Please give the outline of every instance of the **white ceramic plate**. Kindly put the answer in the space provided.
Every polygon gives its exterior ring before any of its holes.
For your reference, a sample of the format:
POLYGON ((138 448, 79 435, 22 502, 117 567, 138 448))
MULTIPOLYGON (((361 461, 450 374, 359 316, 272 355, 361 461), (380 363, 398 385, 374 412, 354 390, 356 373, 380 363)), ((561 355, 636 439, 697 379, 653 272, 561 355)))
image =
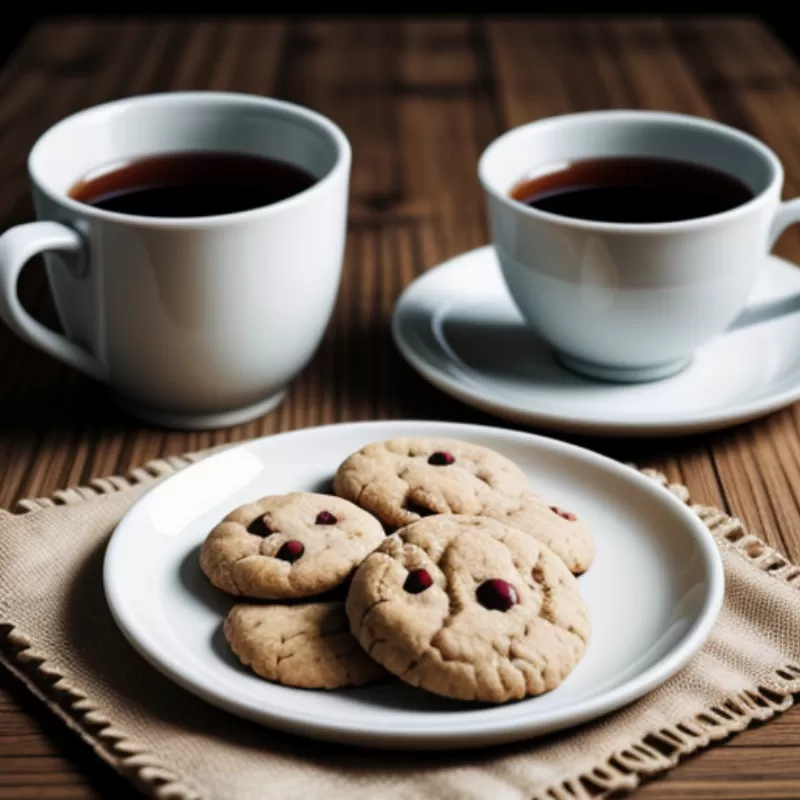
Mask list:
POLYGON ((622 706, 659 685, 685 664, 707 637, 722 602, 724 581, 720 558, 712 537, 695 515, 664 489, 632 469, 588 451, 553 440, 508 430, 444 423, 399 421, 349 424, 304 430, 257 440, 220 453, 169 478, 145 495, 120 523, 108 546, 104 572, 105 589, 112 614, 126 637, 145 658, 180 685, 220 707, 266 725, 317 738, 391 748, 457 748, 518 740, 580 723, 622 706), (591 521, 597 545, 596 563, 579 581, 592 616, 593 636, 586 655, 572 675, 556 690, 540 697, 496 707, 483 707, 444 700, 396 682, 332 692, 293 689, 265 682, 244 669, 228 651, 220 626, 232 600, 209 585, 198 568, 198 547, 208 531, 232 508, 265 494, 326 489, 338 464, 350 453, 371 441, 401 436, 454 436, 493 448, 519 463, 541 494, 591 521))
MULTIPOLYGON (((699 349, 689 367, 675 376, 651 383, 624 385, 595 381, 574 374, 557 363, 548 345, 524 323, 507 291, 490 245, 461 255, 423 274, 401 295, 394 312, 393 331, 396 344, 407 361, 430 383, 465 403, 516 422, 576 433, 623 436, 646 435, 682 435, 720 428, 752 419, 800 399, 800 313, 790 313, 772 320, 730 330, 699 349)), ((748 304, 750 320, 758 316, 757 308, 767 301, 800 296, 800 268, 776 257, 768 257, 748 304)), ((787 302, 788 311, 800 304, 787 302)))

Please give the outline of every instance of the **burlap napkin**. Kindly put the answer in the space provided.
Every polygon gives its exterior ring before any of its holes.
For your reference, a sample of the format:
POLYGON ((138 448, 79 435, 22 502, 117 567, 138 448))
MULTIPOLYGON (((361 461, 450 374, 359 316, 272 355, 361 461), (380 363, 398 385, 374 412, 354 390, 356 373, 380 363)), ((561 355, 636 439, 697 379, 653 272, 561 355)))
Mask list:
MULTIPOLYGON (((572 800, 636 786, 642 776, 666 771, 685 755, 789 707, 800 687, 800 570, 743 529, 739 522, 710 507, 694 507, 718 541, 725 566, 727 593, 720 619, 703 650, 680 674, 642 700, 595 723, 547 739, 498 748, 458 753, 383 753, 315 743, 268 730, 223 713, 176 687, 138 657, 114 626, 104 599, 100 573, 106 541, 118 520, 155 481, 187 463, 183 458, 153 463, 126 478, 113 477, 42 500, 23 501, 18 515, 0 512, 0 625, 5 634, 0 659, 47 705, 88 742, 100 756, 151 796, 162 798, 323 798, 334 800, 421 798, 425 797, 572 800)), ((688 502, 685 487, 670 486, 671 490, 688 502)))

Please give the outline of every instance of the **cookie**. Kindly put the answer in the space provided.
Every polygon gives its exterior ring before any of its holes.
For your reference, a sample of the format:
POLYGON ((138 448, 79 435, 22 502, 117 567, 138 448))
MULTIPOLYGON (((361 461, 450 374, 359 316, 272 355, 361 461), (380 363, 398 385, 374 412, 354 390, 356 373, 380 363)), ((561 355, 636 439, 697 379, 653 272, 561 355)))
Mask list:
POLYGON ((548 504, 529 489, 525 474, 512 462, 497 453, 477 445, 450 439, 408 438, 371 444, 346 459, 337 472, 334 482, 334 492, 371 512, 389 527, 400 527, 434 514, 463 514, 487 516, 519 528, 539 539, 564 560, 573 573, 579 574, 589 569, 596 549, 588 526, 573 513, 548 504))
POLYGON ((241 662, 265 679, 288 686, 304 688, 333 689, 348 686, 358 686, 388 677, 386 672, 367 656, 349 632, 347 617, 342 603, 311 603, 291 606, 244 604, 234 605, 224 622, 223 631, 228 643, 241 662))
POLYGON ((368 513, 343 499, 320 494, 292 493, 286 495, 270 496, 237 508, 212 530, 201 547, 200 564, 202 570, 215 586, 233 595, 275 600, 304 598, 327 592, 339 586, 348 579, 357 565, 385 539, 382 525, 368 513))
POLYGON ((334 490, 336 494, 353 502, 372 513, 388 526, 397 527, 407 525, 431 514, 481 514, 503 496, 517 496, 528 489, 527 477, 513 462, 486 448, 471 443, 445 438, 399 438, 370 444, 346 459, 339 468, 334 479, 334 490))
POLYGON ((540 694, 557 687, 575 667, 585 651, 590 635, 589 615, 575 579, 564 563, 536 538, 505 524, 483 517, 441 515, 422 520, 396 532, 362 563, 353 578, 345 605, 352 633, 371 657, 407 683, 450 698, 498 703, 540 694))
POLYGON ((516 498, 498 501, 484 509, 484 515, 506 523, 531 535, 544 544, 553 552, 562 559, 571 572, 577 575, 583 573, 591 566, 595 553, 595 544, 588 525, 573 512, 548 503, 532 492, 527 492, 516 498))

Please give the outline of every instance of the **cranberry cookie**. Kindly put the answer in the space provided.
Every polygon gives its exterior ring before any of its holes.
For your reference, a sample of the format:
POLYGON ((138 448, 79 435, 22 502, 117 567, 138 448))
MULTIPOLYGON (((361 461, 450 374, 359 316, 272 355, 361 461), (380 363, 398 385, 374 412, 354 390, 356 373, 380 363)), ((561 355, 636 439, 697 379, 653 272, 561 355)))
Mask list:
POLYGON ((449 439, 408 438, 373 443, 347 458, 339 468, 334 481, 334 492, 370 511, 389 527, 399 527, 435 514, 463 514, 485 516, 505 522, 530 534, 553 550, 576 575, 586 571, 593 561, 595 548, 588 526, 573 513, 548 504, 530 490, 526 476, 515 464, 494 451, 470 443, 449 439))
POLYGON ((577 575, 583 573, 591 566, 595 553, 595 544, 587 524, 573 512, 554 505, 550 505, 532 492, 527 492, 518 497, 500 501, 489 506, 484 511, 485 516, 504 522, 529 534, 544 544, 563 561, 572 573, 577 575))
POLYGON ((573 669, 585 651, 590 635, 589 612, 579 593, 577 582, 561 560, 535 538, 505 524, 487 518, 441 515, 414 523, 389 536, 377 550, 366 558, 353 577, 346 604, 351 631, 372 658, 406 682, 437 694, 457 699, 500 703, 555 689, 573 669))
POLYGON ((494 451, 471 443, 445 438, 399 438, 370 444, 346 459, 339 468, 334 479, 334 490, 336 494, 353 502, 372 513, 388 526, 395 527, 406 525, 433 514, 480 514, 506 496, 516 497, 529 488, 526 476, 514 463, 494 451))
POLYGON ((363 510, 341 498, 309 493, 293 493, 266 497, 235 509, 208 535, 200 551, 200 568, 215 586, 231 594, 273 600, 302 598, 317 595, 336 588, 347 580, 356 566, 385 539, 385 535, 380 522, 363 510))
POLYGON ((388 677, 387 673, 367 656, 350 633, 343 603, 311 603, 291 606, 240 604, 233 607, 226 618, 223 629, 228 643, 241 662, 265 679, 285 685, 303 688, 333 689, 348 686, 358 686, 388 677))

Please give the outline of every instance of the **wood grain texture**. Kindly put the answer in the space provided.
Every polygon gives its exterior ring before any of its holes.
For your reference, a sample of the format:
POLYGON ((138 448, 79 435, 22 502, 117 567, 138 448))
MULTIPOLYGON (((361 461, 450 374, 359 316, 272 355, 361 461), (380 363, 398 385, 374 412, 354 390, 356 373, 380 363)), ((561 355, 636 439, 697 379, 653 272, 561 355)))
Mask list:
MULTIPOLYGON (((295 428, 347 420, 407 417, 503 423, 455 403, 423 382, 401 360, 389 339, 389 316, 398 293, 417 274, 441 260, 487 241, 489 233, 474 167, 482 147, 506 128, 543 116, 576 110, 611 107, 661 108, 713 117, 758 135, 777 151, 787 167, 786 194, 800 194, 800 72, 794 58, 756 21, 715 19, 582 19, 310 20, 306 19, 76 20, 38 24, 0 73, 0 226, 31 219, 24 158, 36 137, 65 114, 102 101, 146 92, 192 88, 231 89, 281 97, 311 106, 339 121, 353 144, 352 202, 345 272, 334 319, 316 357, 292 387, 282 408, 258 421, 219 432, 181 433, 146 427, 121 412, 103 389, 0 331, 0 507, 9 507, 18 499, 129 468, 147 459, 295 428)), ((694 498, 738 514, 751 528, 798 562, 800 555, 800 405, 751 424, 707 436, 670 440, 571 439, 613 456, 657 467, 688 485, 694 498)), ((86 746, 47 715, 7 675, 0 678, 0 798, 127 798, 136 794, 94 758, 86 746)), ((639 790, 642 798, 787 798, 800 796, 800 711, 790 711, 778 720, 711 749, 639 790)), ((58 326, 38 263, 27 267, 20 286, 25 305, 48 324, 58 326)), ((788 231, 777 247, 780 255, 800 261, 800 228, 788 231)))

